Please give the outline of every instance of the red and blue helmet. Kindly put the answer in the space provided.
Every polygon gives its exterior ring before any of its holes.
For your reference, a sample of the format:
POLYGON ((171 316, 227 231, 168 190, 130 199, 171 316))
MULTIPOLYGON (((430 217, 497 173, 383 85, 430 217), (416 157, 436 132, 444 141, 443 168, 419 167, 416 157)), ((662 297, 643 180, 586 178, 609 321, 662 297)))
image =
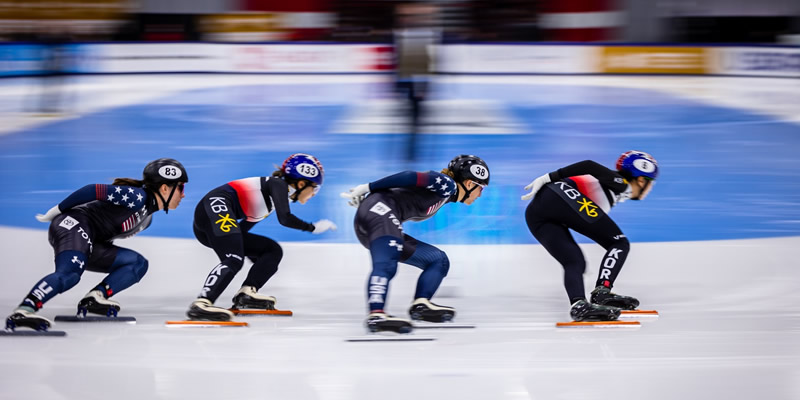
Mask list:
POLYGON ((281 169, 284 172, 284 176, 294 180, 306 180, 314 184, 318 187, 323 184, 324 173, 324 169, 320 161, 315 157, 311 155, 302 153, 296 153, 289 156, 282 164, 281 169))
POLYGON ((650 154, 640 151, 632 150, 624 153, 619 157, 616 163, 616 167, 617 171, 622 172, 634 179, 640 176, 655 180, 659 173, 658 162, 650 154))

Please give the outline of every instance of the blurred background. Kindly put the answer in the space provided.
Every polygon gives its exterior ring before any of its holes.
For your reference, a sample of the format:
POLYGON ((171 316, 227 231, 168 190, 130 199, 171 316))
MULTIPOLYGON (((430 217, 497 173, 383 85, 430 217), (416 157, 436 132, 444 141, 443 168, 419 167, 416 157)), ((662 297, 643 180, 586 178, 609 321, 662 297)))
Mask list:
MULTIPOLYGON (((789 0, 657 0, 464 0, 460 1, 256 0, 78 0, 70 1, 0 1, 0 69, 0 133, 2 177, 15 195, 0 200, 0 224, 42 229, 30 215, 47 208, 88 181, 103 182, 124 174, 135 175, 149 159, 167 156, 182 160, 194 176, 186 202, 191 203, 212 187, 246 176, 266 175, 289 154, 302 151, 318 155, 326 166, 328 187, 305 218, 333 215, 347 229, 315 239, 270 223, 264 229, 284 240, 353 241, 349 210, 337 198, 338 192, 401 170, 439 170, 457 153, 475 153, 488 161, 494 177, 481 207, 454 210, 414 229, 426 240, 442 243, 529 243, 533 240, 520 220, 525 204, 516 200, 522 187, 538 175, 586 158, 609 164, 621 153, 634 147, 654 154, 664 165, 664 181, 647 207, 632 207, 618 216, 638 240, 724 239, 799 234, 792 203, 781 203, 754 214, 734 215, 731 210, 762 208, 761 199, 742 193, 739 185, 703 186, 695 168, 735 182, 759 171, 766 173, 750 185, 767 186, 800 169, 796 156, 800 66, 800 2, 789 0), (708 197, 723 193, 732 205, 723 211, 707 204, 708 197), (474 233, 461 237, 445 233, 458 222, 474 233), (686 183, 698 186, 688 193, 681 189, 686 183), (35 192, 35 200, 18 200, 35 192), (482 223, 464 222, 470 216, 482 223)), ((147 234, 192 237, 189 212, 152 227, 147 234)), ((791 199, 800 196, 796 183, 787 191, 791 199)))
POLYGON ((677 42, 688 43, 797 43, 800 32, 800 6, 795 0, 704 0, 443 0, 424 2, 385 0, 172 0, 168 1, 154 0, 6 0, 0 3, 0 41, 37 41, 49 36, 78 41, 212 41, 235 42, 291 41, 388 42, 398 21, 397 4, 429 3, 439 8, 434 20, 442 27, 444 41, 492 41, 515 42, 551 41, 619 41, 649 43, 677 42))
MULTIPOLYGON (((0 0, 0 277, 0 308, 12 309, 32 283, 53 269, 46 225, 34 219, 83 185, 139 176, 147 161, 166 156, 184 163, 190 176, 182 205, 168 214, 157 213, 146 232, 114 244, 137 250, 151 262, 144 280, 115 298, 139 321, 135 326, 57 326, 70 332, 67 341, 38 346, 0 340, 0 399, 40 398, 123 399, 168 398, 383 399, 587 399, 612 391, 615 399, 758 398, 799 400, 800 269, 796 263, 800 229, 800 0, 447 0, 420 2, 337 0, 0 0), (480 329, 436 331, 432 344, 379 344, 365 349, 343 341, 344 336, 363 334, 364 282, 371 267, 370 254, 357 243, 352 224, 355 212, 338 193, 403 170, 442 170, 455 155, 467 153, 480 156, 488 163, 492 181, 473 205, 449 204, 427 221, 404 224, 404 232, 446 250, 452 266, 435 300, 458 308, 460 318, 480 329), (619 154, 632 149, 650 152, 659 162, 662 174, 647 201, 622 203, 610 213, 633 245, 616 289, 663 313, 661 318, 629 332, 558 332, 553 322, 569 319, 560 266, 535 240, 524 223, 523 187, 539 175, 587 158, 612 168, 619 154), (231 180, 268 174, 296 151, 316 155, 325 167, 325 185, 307 205, 292 204, 292 212, 305 221, 331 218, 340 228, 319 236, 288 229, 269 217, 251 230, 279 241, 285 250, 280 272, 260 291, 277 297, 296 316, 283 320, 251 319, 247 331, 168 331, 162 322, 181 318, 217 257, 193 238, 193 208, 206 192, 231 180), (214 381, 198 385, 198 376, 214 376, 214 381)), ((405 316, 419 270, 402 265, 393 281, 389 311, 405 316)), ((42 315, 68 314, 100 277, 87 272, 78 287, 48 303, 42 315)), ((587 259, 586 286, 593 284, 604 249, 576 234, 587 259)), ((246 275, 242 271, 221 299, 230 298, 246 275)))

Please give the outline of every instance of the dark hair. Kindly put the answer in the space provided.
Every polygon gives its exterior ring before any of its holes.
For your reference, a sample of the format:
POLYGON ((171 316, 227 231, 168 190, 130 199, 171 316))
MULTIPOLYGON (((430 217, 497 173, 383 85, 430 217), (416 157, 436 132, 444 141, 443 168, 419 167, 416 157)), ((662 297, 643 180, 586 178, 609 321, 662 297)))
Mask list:
POLYGON ((122 185, 126 186, 143 187, 144 185, 144 181, 142 180, 138 180, 130 178, 115 178, 112 184, 113 185, 122 185))

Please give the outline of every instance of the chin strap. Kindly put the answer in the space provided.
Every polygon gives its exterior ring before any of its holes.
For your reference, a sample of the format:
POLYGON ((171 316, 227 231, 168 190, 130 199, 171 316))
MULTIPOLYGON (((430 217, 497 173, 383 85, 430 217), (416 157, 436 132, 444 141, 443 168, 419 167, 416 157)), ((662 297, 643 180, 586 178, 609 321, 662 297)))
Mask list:
POLYGON ((640 191, 638 195, 634 198, 632 196, 631 200, 635 200, 637 201, 641 199, 641 195, 647 191, 652 182, 651 180, 646 179, 646 183, 642 188, 641 186, 640 191))
POLYGON ((299 189, 296 189, 290 185, 289 186, 290 193, 289 194, 289 199, 293 202, 297 202, 299 197, 305 189, 312 188, 311 184, 306 184, 305 186, 299 189))
POLYGON ((463 182, 457 184, 462 187, 465 194, 459 202, 464 203, 467 198, 470 197, 471 193, 479 187, 480 186, 476 184, 473 188, 468 190, 465 185, 464 186, 463 182))
POLYGON ((163 206, 163 210, 167 215, 168 213, 169 207, 169 203, 173 197, 174 194, 176 189, 177 189, 177 185, 173 185, 170 193, 167 199, 165 200, 161 194, 159 190, 155 192, 160 199, 161 199, 163 206))

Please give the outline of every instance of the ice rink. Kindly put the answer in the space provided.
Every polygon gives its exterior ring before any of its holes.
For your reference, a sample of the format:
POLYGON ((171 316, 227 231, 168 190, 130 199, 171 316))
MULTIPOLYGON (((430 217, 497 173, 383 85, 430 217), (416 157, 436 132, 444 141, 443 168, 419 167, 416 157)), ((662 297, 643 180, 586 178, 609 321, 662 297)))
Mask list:
MULTIPOLYGON (((0 246, 3 256, 0 302, 9 314, 38 279, 52 271, 52 253, 45 226, 33 218, 85 184, 110 182, 114 177, 137 177, 147 160, 172 156, 185 164, 191 179, 181 208, 154 217, 153 226, 135 238, 115 243, 142 253, 150 262, 149 274, 138 284, 114 297, 137 324, 55 324, 69 335, 64 338, 0 338, 0 399, 455 399, 796 399, 800 398, 800 264, 797 260, 800 232, 800 80, 755 78, 645 77, 445 77, 439 79, 415 162, 404 161, 405 132, 385 76, 136 75, 71 78, 63 89, 64 111, 57 114, 37 114, 38 82, 27 79, 0 79, 0 175, 4 188, 0 203, 0 246), (428 221, 404 224, 411 235, 442 247, 450 257, 452 268, 434 301, 458 308, 457 322, 476 324, 476 329, 418 330, 413 334, 437 339, 430 342, 349 343, 345 339, 364 335, 364 285, 371 265, 368 252, 357 244, 352 226, 354 211, 337 195, 348 188, 405 169, 438 170, 459 153, 476 153, 489 163, 493 182, 473 206, 449 205, 428 221), (641 327, 620 329, 556 329, 554 323, 569 320, 561 268, 536 242, 524 226, 522 188, 536 176, 576 161, 590 158, 611 167, 618 154, 627 149, 647 150, 659 160, 663 173, 647 201, 621 203, 610 213, 632 242, 632 250, 614 290, 640 298, 643 309, 657 309, 661 317, 641 319, 641 327), (261 291, 278 297, 278 308, 293 310, 293 317, 240 317, 249 328, 166 328, 164 321, 181 319, 216 260, 212 252, 192 239, 191 220, 195 204, 206 191, 232 179, 268 174, 294 151, 316 154, 325 165, 326 183, 318 196, 304 206, 293 205, 292 211, 305 220, 332 219, 340 228, 329 235, 315 236, 283 228, 271 217, 253 230, 282 242, 285 256, 278 273, 261 291)), ((418 270, 402 264, 390 288, 389 312, 402 316, 409 307, 418 270)), ((73 313, 76 302, 103 277, 88 271, 76 287, 50 301, 41 312, 46 317, 73 313)), ((594 283, 603 249, 580 238, 587 260, 586 287, 594 283)), ((226 304, 245 276, 240 272, 218 303, 226 304)))

